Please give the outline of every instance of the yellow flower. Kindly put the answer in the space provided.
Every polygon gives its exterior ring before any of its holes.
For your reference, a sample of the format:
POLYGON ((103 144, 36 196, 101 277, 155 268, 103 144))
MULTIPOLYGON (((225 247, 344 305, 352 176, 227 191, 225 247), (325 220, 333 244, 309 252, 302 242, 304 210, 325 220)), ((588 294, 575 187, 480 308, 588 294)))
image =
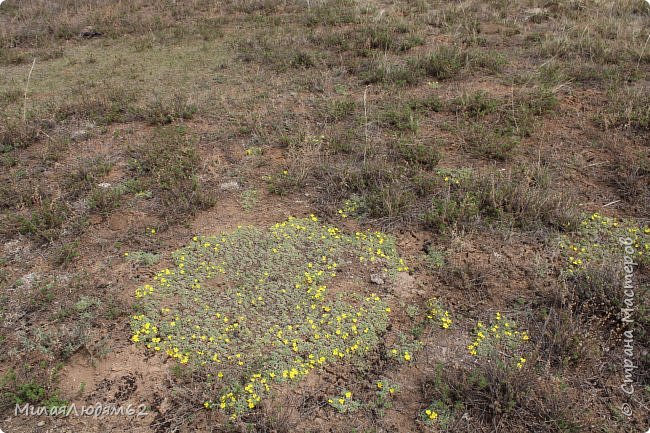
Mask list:
POLYGON ((345 397, 349 399, 350 398, 352 397, 352 393, 349 391, 348 391, 345 393, 345 397))

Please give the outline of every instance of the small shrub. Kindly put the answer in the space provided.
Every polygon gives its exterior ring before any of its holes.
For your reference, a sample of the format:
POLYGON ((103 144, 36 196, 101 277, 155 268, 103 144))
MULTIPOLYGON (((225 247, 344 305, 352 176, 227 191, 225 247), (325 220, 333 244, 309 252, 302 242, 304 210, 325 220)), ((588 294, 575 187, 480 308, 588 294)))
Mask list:
POLYGON ((359 49, 376 49, 384 51, 405 52, 416 46, 423 44, 423 39, 416 34, 410 31, 407 23, 401 23, 393 21, 380 21, 369 26, 363 31, 360 40, 359 49))
POLYGON ((468 55, 468 63, 470 68, 474 70, 480 70, 495 74, 501 72, 503 68, 507 63, 507 61, 501 53, 495 51, 483 50, 473 50, 468 55))
POLYGON ((255 207, 259 199, 259 191, 255 189, 249 189, 241 192, 241 202, 243 209, 249 211, 255 207))
POLYGON ((558 106, 558 100, 554 93, 551 89, 544 87, 539 87, 528 93, 519 97, 516 104, 524 111, 536 116, 541 116, 551 112, 558 106))
POLYGON ((537 228, 544 225, 564 230, 577 224, 577 213, 575 204, 569 194, 552 191, 548 173, 543 167, 525 166, 519 169, 503 172, 491 172, 479 175, 466 170, 458 171, 445 171, 439 170, 431 205, 422 217, 426 225, 439 231, 455 227, 469 227, 481 222, 508 221, 523 229, 537 228))
POLYGON ((359 22, 359 15, 356 3, 350 0, 328 0, 319 3, 310 9, 306 17, 306 24, 310 26, 323 25, 330 26, 337 26, 359 22))
POLYGON ((355 101, 351 99, 344 99, 342 100, 335 100, 328 103, 326 109, 326 119, 331 122, 335 121, 339 121, 353 114, 355 110, 357 105, 355 101))
POLYGON ((64 186, 71 197, 76 198, 91 190, 103 177, 109 173, 113 164, 102 157, 97 158, 82 160, 72 172, 66 178, 64 182, 64 186))
POLYGON ((343 119, 353 114, 356 108, 357 104, 354 100, 350 99, 339 100, 333 101, 328 105, 327 110, 327 116, 328 120, 333 121, 338 121, 343 119))
POLYGON ((166 125, 178 120, 189 120, 196 114, 197 110, 196 105, 192 104, 188 96, 178 93, 166 98, 157 96, 143 108, 139 112, 139 117, 153 125, 166 125))
POLYGON ((480 90, 470 94, 465 93, 461 96, 451 101, 450 105, 452 110, 457 113, 462 113, 469 117, 475 118, 484 116, 495 112, 501 104, 499 100, 490 97, 488 93, 480 90))
POLYGON ((21 120, 11 118, 7 116, 2 116, 2 121, 0 121, 0 153, 5 153, 17 148, 23 148, 27 147, 38 140, 42 128, 37 119, 29 116, 25 122, 21 120))
POLYGON ((340 153, 345 154, 350 154, 354 152, 356 147, 362 145, 364 138, 355 128, 336 128, 332 133, 329 140, 325 143, 330 151, 336 154, 340 153))
POLYGON ((454 46, 444 46, 439 48, 434 52, 419 61, 419 66, 427 76, 441 80, 449 79, 455 77, 467 63, 468 59, 467 53, 459 48, 454 46))
POLYGON ((487 127, 480 123, 472 123, 468 129, 463 132, 465 143, 473 153, 492 159, 503 161, 510 158, 520 143, 519 137, 509 134, 507 130, 497 130, 487 127))
POLYGON ((55 254, 54 261, 55 265, 60 266, 69 264, 75 260, 79 255, 78 249, 79 241, 73 241, 73 242, 65 244, 59 248, 55 254))
MULTIPOLYGON (((46 379, 44 374, 40 371, 35 371, 38 367, 27 366, 26 371, 18 373, 14 370, 10 368, 8 372, 0 378, 0 406, 11 407, 28 403, 35 405, 42 405, 48 407, 61 406, 68 403, 59 398, 55 390, 52 390, 48 383, 47 379, 52 380, 52 377, 46 379)), ((57 368, 53 368, 50 372, 51 376, 56 377, 57 368)))
POLYGON ((432 94, 422 98, 416 98, 409 100, 407 104, 412 110, 417 111, 430 111, 437 112, 441 111, 443 107, 443 103, 440 98, 436 95, 432 94))
POLYGON ((168 220, 178 220, 210 206, 213 202, 212 197, 206 193, 198 177, 200 160, 196 147, 196 140, 182 127, 169 127, 156 128, 151 138, 130 149, 130 153, 133 159, 131 165, 136 170, 138 178, 141 182, 140 188, 143 190, 150 189, 154 196, 158 197, 163 207, 161 211, 168 220))
POLYGON ((62 102, 52 105, 51 110, 55 115, 55 120, 59 122, 72 119, 82 120, 87 119, 102 125, 106 125, 117 122, 131 120, 133 116, 133 105, 137 99, 136 93, 131 89, 126 87, 110 85, 103 83, 93 83, 93 85, 76 91, 62 102))
POLYGON ((418 131, 419 125, 419 115, 407 105, 401 105, 389 109, 381 114, 381 121, 386 125, 400 131, 407 131, 415 133, 418 131))
POLYGON ((379 218, 386 218, 390 220, 395 219, 407 213, 407 211, 414 202, 414 195, 407 187, 396 182, 389 185, 382 186, 369 190, 365 196, 366 209, 369 216, 379 218))
POLYGON ((18 233, 26 235, 31 235, 38 241, 46 243, 56 239, 60 234, 60 229, 70 214, 70 208, 64 203, 59 201, 47 200, 39 204, 35 209, 31 211, 29 217, 19 216, 12 217, 14 223, 18 225, 18 233))
POLYGON ((88 205, 90 210, 106 216, 121 205, 121 199, 124 191, 120 188, 112 187, 96 187, 91 192, 88 199, 88 205))
POLYGON ((301 180, 293 173, 288 170, 284 170, 280 172, 266 177, 269 192, 281 196, 285 195, 289 193, 302 185, 301 180))
POLYGON ((417 164, 429 169, 434 168, 438 163, 440 161, 441 155, 439 150, 437 144, 410 143, 401 141, 397 144, 397 148, 402 158, 411 163, 417 164))
POLYGON ((413 61, 408 61, 405 63, 389 63, 384 60, 375 60, 366 65, 360 72, 361 78, 365 84, 384 83, 392 83, 400 85, 413 85, 418 83, 423 74, 421 68, 417 62, 413 61))
POLYGON ((316 62, 312 54, 302 51, 297 51, 292 57, 289 62, 290 65, 295 68, 302 68, 307 69, 315 66, 316 62))

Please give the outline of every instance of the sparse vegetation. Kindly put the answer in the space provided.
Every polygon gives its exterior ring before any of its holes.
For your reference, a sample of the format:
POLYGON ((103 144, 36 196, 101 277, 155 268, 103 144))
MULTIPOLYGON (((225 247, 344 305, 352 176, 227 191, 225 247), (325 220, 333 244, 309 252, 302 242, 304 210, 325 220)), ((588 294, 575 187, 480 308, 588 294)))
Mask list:
POLYGON ((158 433, 212 429, 216 431, 368 431, 525 432, 642 431, 648 402, 648 320, 650 173, 648 146, 650 44, 646 25, 650 9, 644 0, 517 2, 467 0, 463 2, 312 0, 63 1, 40 0, 0 4, 0 414, 9 431, 41 430, 40 418, 11 415, 16 403, 48 406, 100 402, 147 407, 147 417, 50 418, 53 429, 138 430, 158 433), (635 385, 633 398, 620 389, 621 382, 635 385))

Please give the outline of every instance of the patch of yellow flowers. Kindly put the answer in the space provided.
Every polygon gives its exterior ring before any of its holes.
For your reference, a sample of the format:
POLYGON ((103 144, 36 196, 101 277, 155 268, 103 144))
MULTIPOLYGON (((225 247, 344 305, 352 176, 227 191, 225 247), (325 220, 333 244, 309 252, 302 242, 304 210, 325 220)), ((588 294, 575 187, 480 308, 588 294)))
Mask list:
POLYGON ((445 329, 449 329, 452 325, 453 321, 449 312, 442 307, 440 303, 436 298, 431 298, 427 303, 427 317, 429 320, 436 321, 441 328, 445 329))
POLYGON ((497 312, 493 322, 487 325, 480 321, 477 324, 474 330, 475 339, 467 347, 470 354, 477 357, 499 355, 518 359, 515 365, 518 369, 522 369, 526 360, 522 355, 517 355, 520 351, 521 345, 527 342, 530 338, 527 331, 519 331, 515 322, 508 319, 499 312, 497 312))
POLYGON ((570 276, 584 271, 590 264, 606 261, 611 254, 619 255, 619 238, 631 238, 638 262, 650 260, 650 226, 639 226, 633 221, 604 216, 596 212, 584 218, 581 222, 578 230, 574 233, 562 236, 559 242, 559 246, 563 254, 565 262, 565 272, 570 276))
POLYGON ((345 201, 342 208, 337 211, 339 216, 344 219, 349 217, 349 216, 354 214, 358 211, 360 206, 358 200, 350 199, 345 201))
MULTIPOLYGON (((393 239, 380 232, 343 233, 340 229, 322 224, 315 215, 303 219, 290 218, 265 230, 252 227, 240 227, 231 233, 214 236, 195 236, 189 245, 173 253, 175 266, 163 269, 154 276, 152 282, 135 289, 138 311, 132 318, 132 341, 169 357, 206 377, 205 385, 217 397, 203 403, 204 408, 219 408, 235 418, 255 408, 276 383, 297 381, 325 364, 363 357, 377 346, 388 322, 388 306, 377 294, 369 293, 330 295, 328 282, 340 273, 344 277, 348 266, 360 257, 365 257, 363 271, 393 273, 409 269, 397 255, 393 239)), ((410 359, 410 352, 401 355, 410 359)), ((345 392, 342 397, 349 403, 345 392)))
POLYGON ((341 413, 349 413, 357 411, 361 407, 361 403, 353 399, 353 393, 348 390, 343 390, 341 395, 328 398, 328 404, 334 408, 341 413))
POLYGON ((425 410, 425 414, 430 421, 434 421, 438 418, 438 414, 435 410, 427 409, 425 410))

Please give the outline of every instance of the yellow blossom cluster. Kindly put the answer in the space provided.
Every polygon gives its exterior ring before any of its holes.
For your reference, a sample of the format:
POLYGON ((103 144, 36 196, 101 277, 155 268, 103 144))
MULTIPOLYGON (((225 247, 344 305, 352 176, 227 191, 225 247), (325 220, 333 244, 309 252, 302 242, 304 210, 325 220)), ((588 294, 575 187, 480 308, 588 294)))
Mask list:
POLYGON ((343 207, 337 211, 339 216, 344 219, 354 214, 359 210, 360 204, 358 200, 350 200, 350 199, 345 201, 343 207))
POLYGON ((440 303, 436 298, 431 298, 427 303, 427 317, 429 320, 436 321, 441 328, 445 329, 449 329, 452 325, 453 321, 449 312, 442 307, 440 303))
POLYGON ((470 354, 479 357, 484 356, 501 355, 509 358, 518 357, 517 367, 521 369, 526 361, 523 357, 519 355, 522 343, 527 342, 530 338, 526 331, 519 331, 514 321, 509 320, 499 312, 496 312, 494 321, 487 326, 479 320, 474 330, 475 339, 467 347, 470 354))
POLYGON ((424 423, 426 425, 431 426, 435 426, 440 429, 445 430, 449 427, 449 423, 452 417, 452 414, 449 406, 440 400, 434 400, 426 409, 420 412, 420 418, 424 423))
POLYGON ((388 237, 381 232, 355 232, 355 240, 366 245, 363 254, 359 255, 359 262, 374 264, 378 262, 386 261, 393 266, 381 268, 383 272, 389 272, 393 271, 402 272, 407 272, 409 269, 402 258, 396 258, 394 251, 395 246, 393 242, 386 243, 388 237))
MULTIPOLYGON (((215 398, 204 402, 204 407, 221 409, 234 418, 256 407, 274 383, 299 380, 312 371, 326 364, 363 356, 376 347, 387 325, 389 308, 379 296, 373 293, 343 293, 332 296, 329 279, 345 277, 355 258, 363 255, 369 259, 363 267, 364 272, 386 271, 389 275, 407 267, 397 255, 393 239, 379 232, 344 233, 340 229, 322 224, 315 215, 303 219, 290 218, 265 230, 252 227, 240 227, 233 232, 216 236, 195 236, 189 245, 173 253, 175 266, 166 268, 154 275, 152 282, 137 289, 135 293, 139 310, 132 318, 132 340, 205 374, 215 398)), ((408 352, 402 356, 411 358, 408 352)))
POLYGON ((430 409, 426 409, 425 412, 425 414, 430 421, 435 421, 438 417, 438 413, 435 411, 430 409))
POLYGON ((245 155, 248 156, 259 156, 264 154, 262 153, 264 153, 262 148, 258 146, 254 146, 247 148, 245 151, 245 155))
POLYGON ((377 407, 380 411, 386 408, 392 407, 392 398, 394 397, 395 393, 399 391, 399 386, 391 381, 387 379, 383 379, 376 382, 376 389, 377 387, 376 396, 377 398, 376 403, 377 407))
POLYGON ((588 216, 582 220, 576 232, 562 236, 559 243, 565 262, 565 270, 568 275, 574 275, 586 269, 590 263, 600 263, 608 260, 612 253, 619 255, 617 250, 621 248, 619 244, 619 239, 629 239, 639 262, 650 260, 650 227, 646 226, 642 227, 631 221, 604 216, 597 212, 588 216))
POLYGON ((327 400, 329 405, 336 409, 339 413, 349 413, 354 412, 361 407, 361 403, 353 399, 353 393, 348 390, 343 390, 340 395, 331 397, 327 400))

